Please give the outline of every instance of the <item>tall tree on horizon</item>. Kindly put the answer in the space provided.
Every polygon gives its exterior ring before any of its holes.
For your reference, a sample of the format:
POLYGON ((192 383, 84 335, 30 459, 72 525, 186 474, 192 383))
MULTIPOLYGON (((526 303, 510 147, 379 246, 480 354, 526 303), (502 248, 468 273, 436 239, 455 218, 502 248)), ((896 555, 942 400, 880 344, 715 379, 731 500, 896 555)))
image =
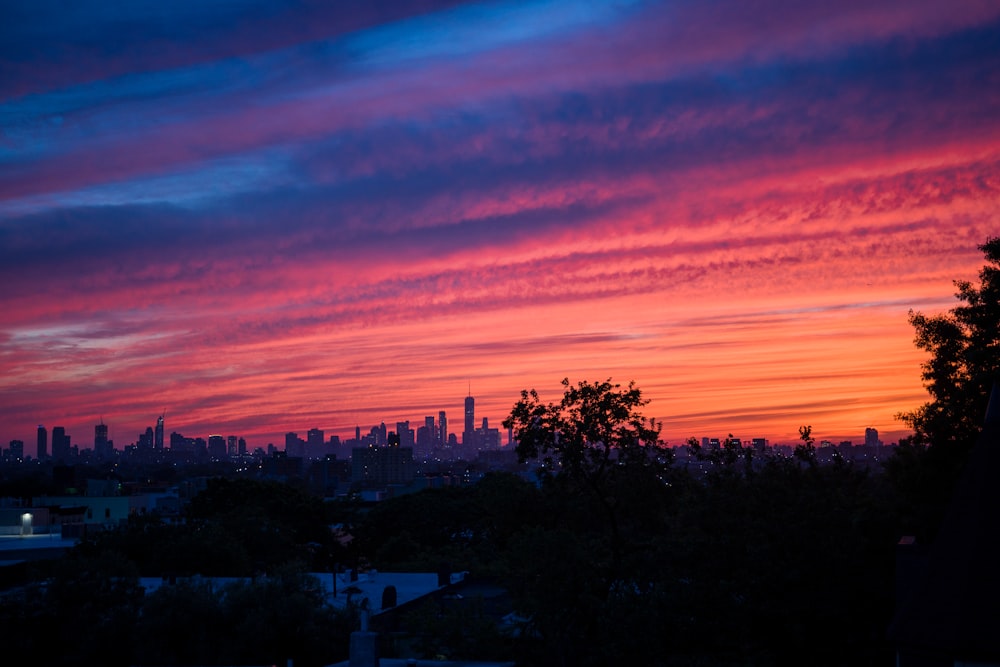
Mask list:
POLYGON ((993 382, 1000 380, 1000 237, 992 237, 978 247, 984 254, 987 262, 979 272, 979 285, 963 280, 955 281, 956 296, 962 303, 943 314, 928 316, 920 312, 909 311, 909 320, 916 333, 914 342, 917 347, 930 353, 930 357, 922 366, 922 379, 931 397, 930 401, 911 411, 898 414, 897 418, 914 430, 914 444, 927 445, 957 445, 963 449, 971 445, 981 428, 993 382))
POLYGON ((567 484, 593 499, 605 517, 611 534, 612 572, 616 574, 621 563, 624 545, 623 522, 628 514, 626 497, 642 484, 657 480, 672 462, 672 453, 660 439, 661 424, 642 415, 641 408, 649 403, 632 381, 625 387, 608 380, 591 383, 584 380, 573 386, 568 379, 563 379, 564 394, 560 403, 543 403, 534 389, 521 391, 521 397, 503 423, 506 428, 513 429, 517 442, 516 449, 520 462, 536 460, 540 463, 537 473, 545 481, 567 484))

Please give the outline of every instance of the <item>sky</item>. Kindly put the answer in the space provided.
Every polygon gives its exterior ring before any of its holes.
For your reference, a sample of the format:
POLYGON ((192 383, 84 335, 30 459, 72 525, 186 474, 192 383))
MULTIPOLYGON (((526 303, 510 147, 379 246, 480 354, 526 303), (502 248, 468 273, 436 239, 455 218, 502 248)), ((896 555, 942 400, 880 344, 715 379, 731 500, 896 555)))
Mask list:
POLYGON ((536 388, 544 400, 559 400, 562 379, 637 383, 669 442, 728 435, 792 443, 806 423, 818 439, 861 441, 868 426, 888 441, 906 433, 895 415, 927 400, 907 312, 941 313, 955 305, 953 280, 975 278, 984 258, 976 246, 1000 231, 1000 4, 993 0, 633 1, 225 0, 3 0, 0 9, 0 442, 21 438, 33 454, 36 425, 64 425, 76 444, 92 446, 94 424, 103 419, 120 449, 165 412, 167 433, 242 435, 253 448, 317 426, 338 435, 447 411, 452 431, 461 432, 463 398, 474 394, 478 415, 498 427, 523 389, 536 388))

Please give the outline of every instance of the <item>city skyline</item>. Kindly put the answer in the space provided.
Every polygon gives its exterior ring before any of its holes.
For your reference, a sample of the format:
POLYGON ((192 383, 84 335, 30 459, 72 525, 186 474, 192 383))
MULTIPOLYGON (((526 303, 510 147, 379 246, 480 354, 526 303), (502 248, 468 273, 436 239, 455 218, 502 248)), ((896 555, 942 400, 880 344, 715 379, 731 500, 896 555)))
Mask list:
MULTIPOLYGON (((275 447, 283 441, 283 445, 277 449, 287 451, 290 436, 298 436, 300 447, 307 447, 330 443, 336 438, 343 446, 383 429, 382 438, 387 433, 399 435, 401 425, 410 428, 409 441, 397 441, 397 445, 414 447, 415 432, 420 428, 418 419, 396 421, 394 430, 383 420, 375 424, 365 425, 357 424, 349 428, 299 427, 267 442, 248 443, 242 434, 225 434, 215 431, 194 434, 183 427, 164 429, 165 417, 161 415, 156 418, 156 428, 147 425, 145 432, 136 428, 136 438, 116 441, 110 426, 104 422, 103 416, 92 426, 94 431, 93 444, 86 438, 72 440, 72 446, 81 450, 90 449, 96 451, 103 446, 121 451, 130 446, 152 450, 172 449, 169 438, 160 438, 166 432, 190 440, 199 439, 207 441, 214 437, 228 439, 231 451, 238 439, 245 451, 275 447), (303 431, 308 436, 304 439, 300 436, 303 431), (320 438, 319 442, 313 437, 317 434, 320 438)), ((470 395, 463 398, 465 412, 465 427, 461 434, 447 431, 446 410, 438 410, 436 423, 434 415, 424 415, 423 420, 426 427, 431 428, 436 445, 448 445, 448 434, 461 446, 478 446, 476 432, 485 428, 490 416, 484 416, 470 429, 470 395), (474 436, 470 442, 465 441, 470 431, 474 436)), ((723 428, 716 428, 710 432, 675 438, 664 438, 665 445, 682 446, 692 438, 703 443, 710 440, 720 442, 731 436, 746 443, 756 440, 765 441, 769 445, 785 445, 798 444, 799 440, 773 440, 765 434, 732 433, 723 428)), ((32 444, 25 451, 37 459, 39 446, 44 444, 42 458, 49 458, 53 453, 46 451, 50 432, 58 429, 65 438, 64 450, 69 448, 73 430, 62 425, 56 419, 56 425, 38 424, 34 441, 20 437, 6 438, 2 442, 18 442, 32 444)), ((867 426, 863 432, 845 438, 829 435, 816 439, 832 444, 847 442, 858 445, 882 444, 878 430, 867 426)), ((499 428, 502 449, 511 444, 504 428, 499 428)), ((496 431, 502 420, 497 420, 491 428, 496 431)))
POLYGON ((342 435, 357 426, 417 419, 446 409, 459 436, 464 395, 497 427, 525 388, 556 402, 562 380, 636 382, 669 442, 726 433, 792 443, 804 423, 820 438, 856 441, 872 427, 889 443, 907 432, 893 416, 927 401, 907 312, 941 313, 955 305, 953 280, 974 280, 983 259, 976 246, 1000 228, 1000 5, 978 0, 814 3, 756 2, 509 2, 257 3, 36 1, 5 3, 0 19, 0 437, 33 443, 38 423, 89 436, 99 416, 130 441, 166 411, 166 431, 238 434, 253 442, 280 442, 284 432, 319 427, 342 435))

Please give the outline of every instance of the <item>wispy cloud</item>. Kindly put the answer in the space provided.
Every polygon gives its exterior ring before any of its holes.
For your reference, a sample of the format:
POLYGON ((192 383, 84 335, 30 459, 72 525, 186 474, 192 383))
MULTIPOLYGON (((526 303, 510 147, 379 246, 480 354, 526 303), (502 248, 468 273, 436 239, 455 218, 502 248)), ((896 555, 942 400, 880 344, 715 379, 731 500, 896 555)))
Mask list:
POLYGON ((458 409, 471 379, 481 410, 498 422, 527 385, 557 391, 561 377, 636 379, 676 439, 723 430, 779 438, 794 437, 799 420, 838 437, 862 432, 865 425, 896 432, 892 415, 924 400, 906 312, 950 307, 953 278, 972 278, 981 260, 975 246, 996 230, 1000 189, 1000 9, 992 2, 849 2, 817 5, 773 0, 749 7, 743 2, 317 3, 81 3, 62 10, 25 4, 0 29, 0 298, 0 437, 26 437, 35 423, 62 421, 81 437, 99 414, 136 434, 165 406, 186 429, 228 429, 261 441, 316 425, 344 433, 360 425, 458 409))

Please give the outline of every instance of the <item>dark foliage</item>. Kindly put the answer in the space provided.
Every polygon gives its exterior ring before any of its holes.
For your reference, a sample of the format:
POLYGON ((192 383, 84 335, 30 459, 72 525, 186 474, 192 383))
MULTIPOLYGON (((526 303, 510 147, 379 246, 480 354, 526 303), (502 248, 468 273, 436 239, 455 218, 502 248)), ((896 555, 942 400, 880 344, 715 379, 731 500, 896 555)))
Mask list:
POLYGON ((945 314, 929 316, 919 312, 910 311, 910 321, 916 331, 915 345, 931 354, 924 364, 922 378, 932 399, 915 410, 899 415, 900 419, 914 430, 914 443, 925 445, 950 445, 964 450, 970 447, 980 430, 993 383, 1000 378, 1000 237, 989 239, 979 247, 987 262, 979 272, 979 285, 966 281, 956 281, 956 298, 963 302, 945 314))
POLYGON ((453 569, 495 574, 506 565, 502 559, 508 543, 537 512, 542 495, 534 486, 511 474, 490 473, 474 487, 454 487, 426 490, 419 493, 387 500, 374 507, 361 521, 357 528, 358 548, 369 556, 376 567, 384 570, 407 571, 436 571, 442 563, 449 563, 453 569))
POLYGON ((193 664, 258 664, 262 662, 281 664, 291 657, 296 665, 321 665, 346 652, 346 641, 354 621, 352 615, 335 612, 325 605, 314 580, 293 566, 265 579, 237 581, 223 586, 214 586, 208 582, 184 582, 163 587, 146 597, 136 629, 137 646, 136 657, 138 663, 152 665, 193 664))
POLYGON ((322 501, 286 485, 241 480, 212 482, 203 497, 196 498, 188 522, 179 525, 167 524, 154 517, 134 517, 126 527, 93 535, 52 566, 36 573, 29 584, 0 596, 0 625, 12 664, 87 665, 261 664, 282 664, 291 657, 297 665, 324 665, 346 657, 349 633, 357 624, 352 612, 337 612, 325 604, 315 579, 305 575, 306 569, 326 570, 337 554, 322 501), (139 584, 139 574, 178 579, 147 595, 139 584), (226 586, 190 575, 241 577, 226 586))
POLYGON ((983 251, 987 262, 979 272, 979 285, 966 281, 956 281, 956 296, 962 303, 945 314, 932 316, 910 311, 910 321, 916 332, 915 345, 931 355, 923 365, 922 377, 931 400, 914 410, 896 416, 914 430, 913 438, 896 448, 894 455, 885 465, 888 477, 894 488, 902 532, 926 543, 933 540, 970 450, 982 427, 992 386, 1000 380, 1000 238, 991 238, 978 248, 983 251))
MULTIPOLYGON (((712 471, 699 480, 672 466, 656 445, 656 430, 636 412, 644 404, 638 394, 607 382, 567 388, 567 402, 545 405, 532 393, 523 394, 511 420, 532 441, 523 451, 542 460, 541 485, 535 488, 509 477, 488 478, 481 487, 425 492, 380 504, 359 528, 359 536, 382 569, 407 563, 426 568, 446 557, 458 568, 489 572, 505 584, 520 622, 505 642, 484 642, 476 656, 486 659, 516 654, 521 664, 770 665, 805 663, 816 665, 883 664, 892 659, 883 634, 892 612, 893 557, 901 520, 896 487, 879 470, 860 470, 842 461, 817 465, 808 427, 803 428, 802 454, 789 460, 747 448, 730 438, 717 452, 702 452, 712 471), (603 439, 631 447, 645 441, 641 456, 606 457, 603 439), (624 412, 604 409, 623 396, 624 412), (641 425, 642 438, 626 434, 641 425), (593 423, 611 419, 614 427, 593 423)), ((409 619, 409 630, 425 655, 446 650, 459 655, 479 630, 436 627, 447 620, 445 611, 428 607, 409 619)))

